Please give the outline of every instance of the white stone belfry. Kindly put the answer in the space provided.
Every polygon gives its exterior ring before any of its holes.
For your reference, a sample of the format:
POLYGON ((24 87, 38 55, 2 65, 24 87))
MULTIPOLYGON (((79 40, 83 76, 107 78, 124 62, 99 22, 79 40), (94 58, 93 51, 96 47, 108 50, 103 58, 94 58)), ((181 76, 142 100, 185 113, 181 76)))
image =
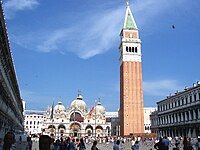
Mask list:
POLYGON ((132 13, 129 5, 127 5, 125 16, 124 25, 123 24, 123 29, 120 35, 121 37, 121 42, 119 50, 120 52, 120 63, 124 62, 125 61, 137 62, 141 62, 141 41, 139 38, 138 33, 138 29, 132 13))

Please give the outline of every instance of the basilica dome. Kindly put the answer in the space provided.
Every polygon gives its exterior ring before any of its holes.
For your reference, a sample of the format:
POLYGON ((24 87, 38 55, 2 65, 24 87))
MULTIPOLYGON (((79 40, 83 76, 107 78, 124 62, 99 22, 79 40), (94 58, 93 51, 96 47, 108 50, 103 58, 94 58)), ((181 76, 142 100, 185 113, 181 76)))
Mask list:
POLYGON ((72 101, 71 106, 72 108, 76 108, 81 110, 82 111, 86 110, 86 104, 83 100, 83 99, 82 95, 79 94, 76 99, 72 101))
POLYGON ((65 108, 63 104, 61 103, 63 102, 58 102, 58 103, 54 108, 55 112, 60 112, 65 111, 65 108))
POLYGON ((97 114, 105 114, 105 109, 99 101, 95 107, 95 110, 97 114))

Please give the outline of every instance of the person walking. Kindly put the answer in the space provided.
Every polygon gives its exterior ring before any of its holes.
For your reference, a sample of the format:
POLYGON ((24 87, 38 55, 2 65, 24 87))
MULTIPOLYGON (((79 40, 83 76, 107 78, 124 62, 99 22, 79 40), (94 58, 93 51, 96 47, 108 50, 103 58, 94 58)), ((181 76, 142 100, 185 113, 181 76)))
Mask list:
POLYGON ((169 140, 166 135, 162 141, 163 145, 164 143, 164 150, 169 150, 170 141, 169 140))
POLYGON ((50 150, 51 140, 51 138, 47 135, 41 135, 39 139, 39 150, 50 150))
POLYGON ((177 143, 175 143, 175 148, 172 149, 175 150, 181 150, 179 148, 179 144, 177 143))
POLYGON ((164 145, 162 141, 162 138, 160 136, 159 142, 157 142, 154 146, 155 149, 158 150, 164 150, 164 145))
POLYGON ((16 141, 15 140, 15 136, 13 132, 7 132, 5 136, 4 135, 4 139, 3 150, 15 150, 16 148, 14 144, 16 141))
POLYGON ((133 149, 135 142, 135 138, 133 137, 131 141, 131 149, 133 149))
POLYGON ((71 142, 69 144, 69 150, 75 150, 75 139, 73 138, 71 142))
POLYGON ((80 142, 79 138, 76 138, 75 146, 75 150, 78 150, 78 146, 80 142))
POLYGON ((0 150, 3 150, 2 139, 1 137, 0 140, 0 150))
POLYGON ((54 150, 59 150, 60 148, 60 140, 58 138, 54 144, 54 150))
POLYGON ((200 137, 198 137, 198 142, 196 144, 196 149, 199 150, 200 150, 200 137))
POLYGON ((133 150, 139 150, 139 141, 136 141, 133 147, 133 150))
POLYGON ((91 146, 91 150, 99 150, 97 147, 97 143, 96 139, 93 143, 92 148, 91 146))
POLYGON ((80 149, 78 150, 86 150, 86 148, 83 138, 82 139, 81 137, 80 142, 77 147, 80 149))
POLYGON ((191 140, 191 138, 189 138, 188 143, 188 150, 194 150, 191 140))
POLYGON ((188 143, 186 135, 183 140, 183 150, 189 150, 188 147, 188 143))
POLYGON ((117 140, 114 145, 113 148, 113 150, 120 150, 120 140, 117 140))
POLYGON ((27 141, 26 150, 32 150, 32 142, 31 137, 27 137, 27 141))

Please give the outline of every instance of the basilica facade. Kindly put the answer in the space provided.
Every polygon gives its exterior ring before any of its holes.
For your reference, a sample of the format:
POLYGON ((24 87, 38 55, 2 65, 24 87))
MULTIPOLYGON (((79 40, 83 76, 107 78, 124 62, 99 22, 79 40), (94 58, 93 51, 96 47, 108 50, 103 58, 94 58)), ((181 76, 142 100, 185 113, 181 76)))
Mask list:
MULTIPOLYGON (((87 108, 86 104, 83 99, 82 95, 78 94, 77 98, 71 102, 71 104, 68 108, 63 105, 62 102, 58 102, 58 104, 53 107, 54 106, 50 107, 43 114, 43 118, 41 122, 38 122, 41 124, 41 128, 42 134, 46 134, 51 136, 52 137, 64 137, 68 136, 81 137, 89 136, 87 137, 101 137, 110 136, 111 134, 111 122, 106 121, 105 113, 105 109, 100 102, 101 101, 97 102, 95 106, 89 110, 87 110, 87 108)), ((34 122, 31 123, 34 125, 34 122)))

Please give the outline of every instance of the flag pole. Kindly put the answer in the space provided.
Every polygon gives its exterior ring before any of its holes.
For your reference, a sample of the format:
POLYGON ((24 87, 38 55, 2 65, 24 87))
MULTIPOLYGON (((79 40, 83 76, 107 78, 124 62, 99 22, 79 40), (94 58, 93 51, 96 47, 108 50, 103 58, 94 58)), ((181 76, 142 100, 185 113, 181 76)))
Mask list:
POLYGON ((95 100, 95 141, 96 139, 96 118, 97 120, 96 116, 96 112, 97 100, 95 100))

